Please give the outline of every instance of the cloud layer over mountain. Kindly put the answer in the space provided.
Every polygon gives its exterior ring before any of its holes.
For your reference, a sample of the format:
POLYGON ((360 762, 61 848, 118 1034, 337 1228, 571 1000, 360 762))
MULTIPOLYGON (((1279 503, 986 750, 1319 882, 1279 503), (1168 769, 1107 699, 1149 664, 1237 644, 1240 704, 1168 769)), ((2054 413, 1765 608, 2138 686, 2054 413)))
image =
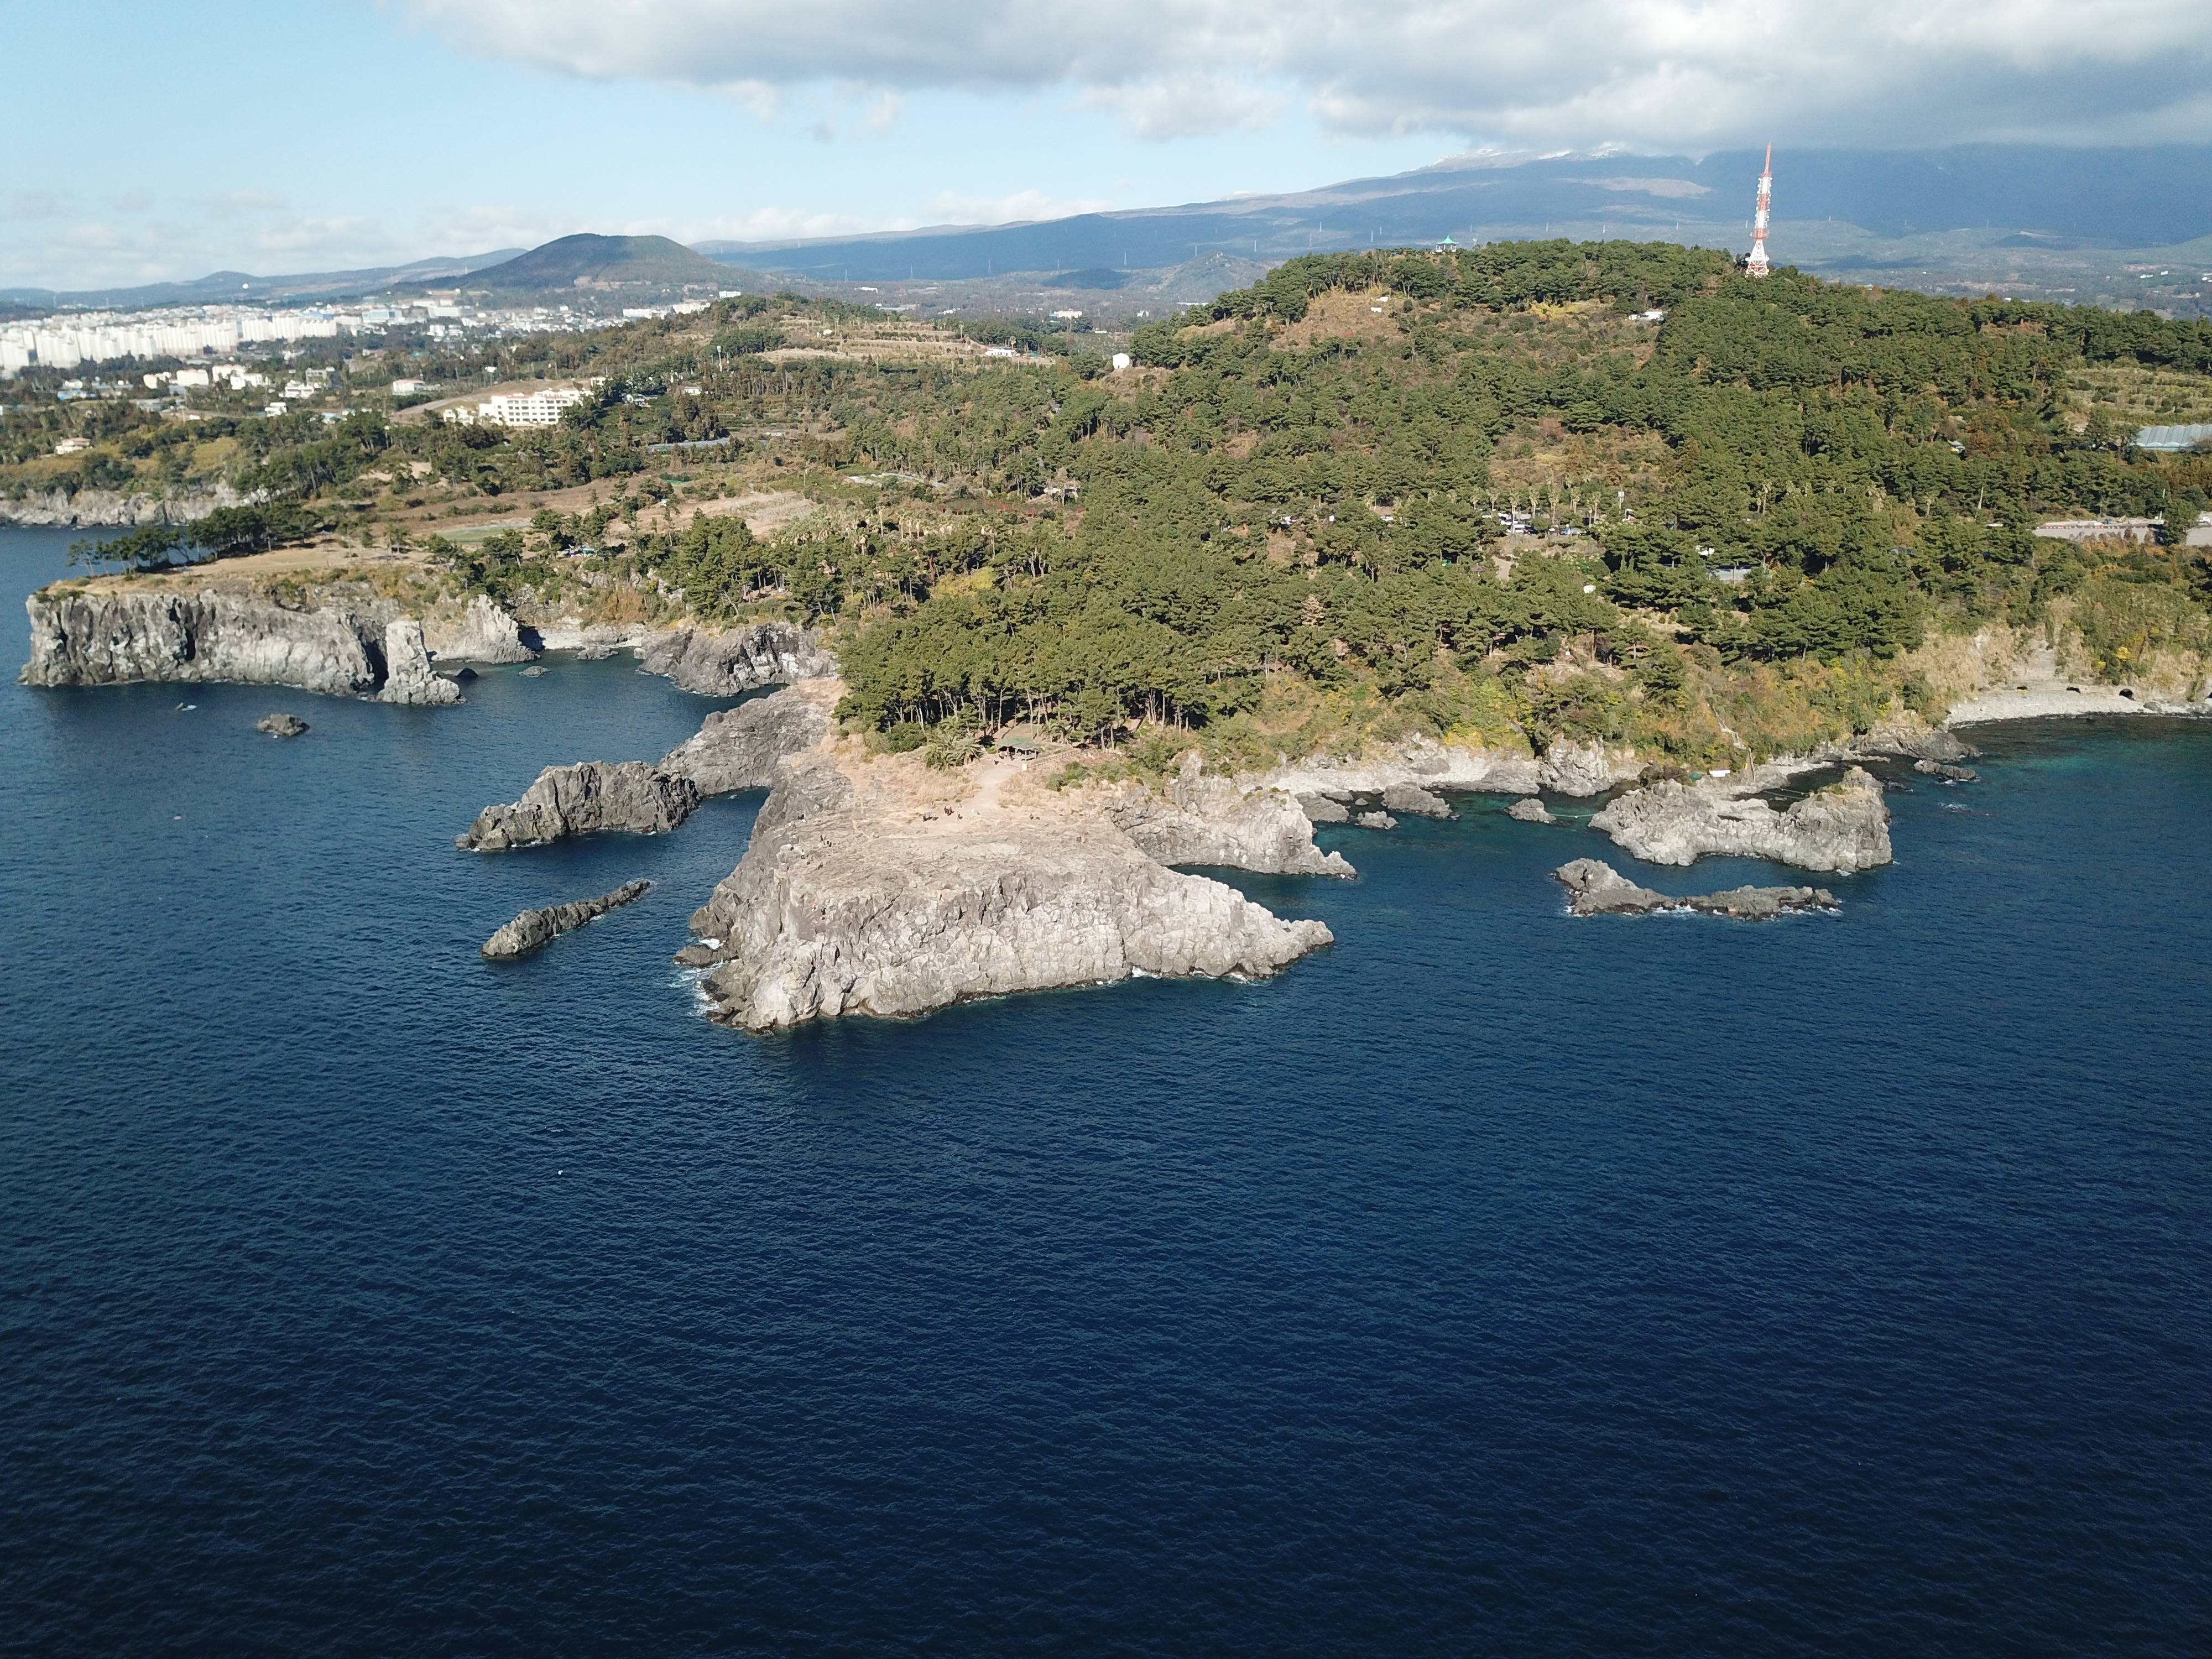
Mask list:
POLYGON ((827 82, 896 91, 1066 89, 1118 111, 1135 137, 1168 138, 1252 126, 1285 94, 1304 98, 1325 126, 1348 134, 1431 131, 1546 146, 1617 143, 1677 151, 1785 134, 1791 143, 1918 144, 1978 139, 2126 142, 2203 139, 2212 123, 2212 8, 2175 0, 1564 0, 1534 8, 1520 0, 1129 0, 1109 8, 1091 0, 827 0, 799 8, 759 0, 410 0, 413 16, 471 51, 590 78, 656 80, 727 89, 769 109, 783 88, 827 82))

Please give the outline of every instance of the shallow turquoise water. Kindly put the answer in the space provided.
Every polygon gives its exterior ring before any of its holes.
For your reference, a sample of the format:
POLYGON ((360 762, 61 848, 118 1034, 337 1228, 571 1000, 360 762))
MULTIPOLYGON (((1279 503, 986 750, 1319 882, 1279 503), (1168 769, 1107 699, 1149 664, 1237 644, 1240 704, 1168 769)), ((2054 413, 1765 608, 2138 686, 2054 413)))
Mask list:
MULTIPOLYGON (((232 687, 0 691, 0 1644, 24 1652, 796 1652, 2202 1653, 2212 1642, 2211 1145, 2202 1066, 2212 981, 2202 843, 2212 803, 2212 732, 2142 721, 1982 733, 1984 784, 1895 795, 1898 866, 1834 884, 1844 913, 1756 927, 1705 919, 1570 921, 1547 870, 1586 852, 1679 892, 1780 875, 1754 863, 1652 872, 1582 832, 1512 823, 1480 797, 1454 823, 1325 836, 1362 867, 1358 883, 1238 878, 1271 907, 1328 921, 1340 944, 1264 985, 1139 982, 756 1039, 707 1025, 669 960, 688 914, 741 853, 755 801, 715 802, 677 834, 471 858, 450 837, 552 761, 659 756, 712 707, 618 663, 561 663, 542 679, 488 672, 460 709, 412 711, 232 687), (653 893, 524 964, 484 965, 474 947, 516 909, 644 877, 653 893), (291 744, 251 729, 278 708, 313 723, 291 744)), ((66 536, 0 531, 11 593, 58 573, 66 536)))

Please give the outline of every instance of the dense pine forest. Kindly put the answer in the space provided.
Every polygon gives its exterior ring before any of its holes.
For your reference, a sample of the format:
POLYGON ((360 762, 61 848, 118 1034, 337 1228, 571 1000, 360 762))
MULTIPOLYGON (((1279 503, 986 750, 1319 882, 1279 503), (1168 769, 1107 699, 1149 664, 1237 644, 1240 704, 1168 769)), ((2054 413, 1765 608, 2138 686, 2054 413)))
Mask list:
MULTIPOLYGON (((232 552, 311 529, 425 544, 396 521, 455 494, 493 501, 587 487, 590 503, 538 510, 529 530, 429 550, 462 580, 518 602, 615 581, 709 622, 780 613, 836 631, 850 689, 847 714, 902 748, 935 728, 1033 720, 1101 742, 1168 734, 1243 757, 1419 729, 1501 743, 1571 737, 1630 741, 1691 761, 1786 746, 1936 702, 1927 644, 1997 624, 2063 646, 2085 677, 2202 673, 2212 581, 2185 535, 2212 491, 2212 455, 2145 455, 2130 446, 2148 387, 2186 399, 2212 391, 2212 326, 2132 314, 1826 284, 1787 270, 1753 282, 1723 254, 1665 245, 1547 243, 1297 259, 1205 308, 1141 326, 1117 371, 1090 336, 998 331, 1028 356, 1011 362, 933 350, 932 329, 866 350, 828 349, 882 320, 830 302, 757 296, 602 335, 519 342, 446 372, 591 379, 592 395, 557 429, 515 434, 380 413, 181 427, 122 417, 80 468, 182 482, 216 465, 254 497, 201 547, 232 552), (770 488, 802 492, 821 508, 757 538, 737 514, 684 516, 685 502, 770 488), (2036 538, 2040 520, 2080 513, 2163 518, 2155 545, 2078 544, 2036 538)), ((178 557, 198 532, 177 531, 119 553, 178 557)), ((11 414, 13 460, 32 447, 11 414)))

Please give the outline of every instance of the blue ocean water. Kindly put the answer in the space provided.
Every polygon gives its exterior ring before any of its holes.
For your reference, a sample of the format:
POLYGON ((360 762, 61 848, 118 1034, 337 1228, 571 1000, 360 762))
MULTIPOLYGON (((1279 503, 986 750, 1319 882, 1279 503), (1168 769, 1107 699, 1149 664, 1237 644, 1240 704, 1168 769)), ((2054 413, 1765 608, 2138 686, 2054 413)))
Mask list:
MULTIPOLYGON (((27 1653, 793 1653, 2203 1654, 2212 1644, 2212 1131, 2203 1064, 2212 999, 2212 731, 2141 720, 1988 732, 1982 785, 1895 795, 1897 866, 1838 882, 1843 915, 1756 927, 1704 919, 1570 921, 1547 870, 1586 852, 1680 892, 1778 873, 1757 864, 1649 871, 1580 831, 1512 823, 1480 797, 1453 823, 1328 836, 1362 868, 1358 883, 1238 878, 1271 907, 1327 920, 1340 943, 1267 984, 1138 982, 758 1039, 708 1026, 669 958, 690 911, 740 855, 756 800, 717 801, 675 835, 470 857, 450 837, 553 761, 659 756, 712 707, 617 662, 485 673, 459 709, 410 711, 230 686, 0 693, 0 1648, 27 1653), (520 965, 485 965, 475 947, 514 910, 640 877, 651 895, 520 965), (252 729, 276 708, 313 723, 289 744, 252 729)), ((66 535, 0 530, 0 594, 60 574, 66 535)))

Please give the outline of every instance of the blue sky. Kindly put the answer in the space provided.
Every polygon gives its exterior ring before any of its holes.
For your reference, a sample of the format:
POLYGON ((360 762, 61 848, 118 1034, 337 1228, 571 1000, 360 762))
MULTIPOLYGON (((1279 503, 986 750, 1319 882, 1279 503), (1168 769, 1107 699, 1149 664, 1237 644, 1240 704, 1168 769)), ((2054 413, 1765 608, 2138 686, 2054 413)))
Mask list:
POLYGON ((75 1, 10 9, 0 119, 0 285, 76 288, 198 276, 223 267, 270 275, 531 245, 580 228, 738 240, 1020 218, 1298 188, 1413 167, 1476 145, 1541 152, 1606 145, 1685 154, 1760 140, 1892 145, 1989 139, 2212 142, 2212 6, 2112 0, 457 0, 75 1))
POLYGON ((1267 127, 1158 142, 1127 137, 1116 114, 1068 88, 886 91, 833 83, 792 88, 769 110, 738 94, 639 78, 598 79, 469 53, 398 11, 351 3, 281 8, 240 0, 200 0, 188 9, 77 0, 11 21, 22 62, 82 65, 64 75, 11 79, 1 120, 11 162, 0 183, 0 286, 75 287, 197 276, 223 267, 270 275, 531 245, 580 228, 738 240, 942 222, 978 222, 1281 189, 1423 165, 1461 146, 1452 135, 1330 135, 1294 103, 1267 127))

